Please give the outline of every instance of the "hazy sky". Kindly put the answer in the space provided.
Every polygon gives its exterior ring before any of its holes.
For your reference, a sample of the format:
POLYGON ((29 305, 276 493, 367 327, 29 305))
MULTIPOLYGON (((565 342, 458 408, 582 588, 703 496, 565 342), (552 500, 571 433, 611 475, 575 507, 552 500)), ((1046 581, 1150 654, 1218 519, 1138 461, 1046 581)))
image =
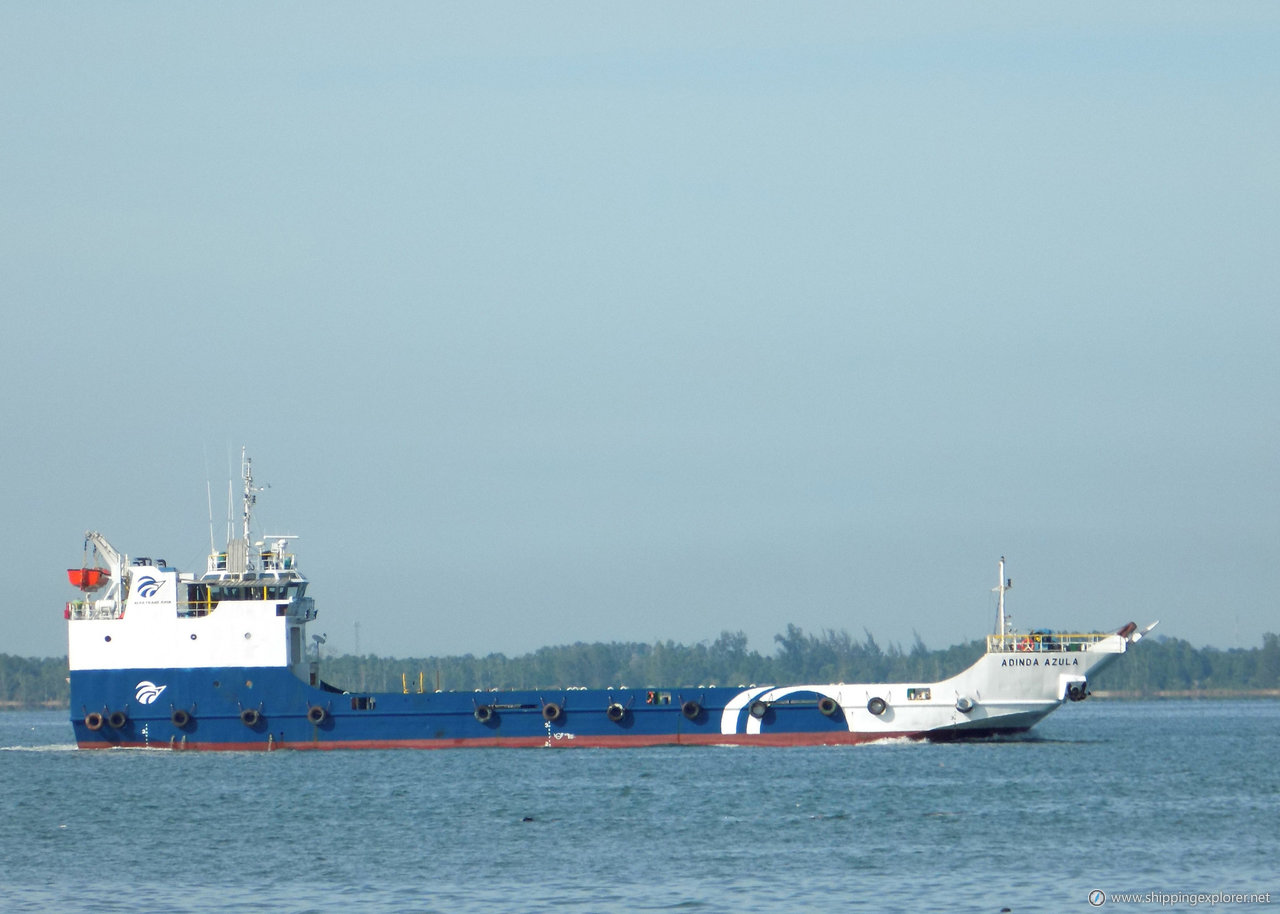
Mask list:
POLYGON ((1279 621, 1280 7, 1272 3, 944 4, 231 4, 4 4, 0 11, 0 429, 0 548, 10 568, 0 599, 0 653, 64 653, 65 568, 81 564, 84 530, 101 529, 121 550, 201 571, 209 547, 208 482, 222 544, 227 485, 247 444, 260 482, 259 533, 292 533, 333 649, 379 654, 525 652, 578 640, 699 641, 742 629, 762 652, 788 623, 940 648, 991 630, 997 559, 1007 554, 1014 626, 1095 630, 1162 619, 1161 632, 1200 644, 1255 646, 1279 621))

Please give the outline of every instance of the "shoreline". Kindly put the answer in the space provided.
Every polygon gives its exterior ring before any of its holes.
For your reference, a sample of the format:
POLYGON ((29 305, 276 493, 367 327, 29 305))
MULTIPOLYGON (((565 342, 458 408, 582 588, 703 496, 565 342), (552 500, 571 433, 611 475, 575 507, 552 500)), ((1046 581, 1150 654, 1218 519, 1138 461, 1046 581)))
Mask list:
POLYGON ((1255 699, 1280 698, 1280 689, 1218 689, 1206 688, 1201 689, 1167 690, 1095 690, 1090 692, 1090 697, 1107 700, 1180 699, 1255 699))

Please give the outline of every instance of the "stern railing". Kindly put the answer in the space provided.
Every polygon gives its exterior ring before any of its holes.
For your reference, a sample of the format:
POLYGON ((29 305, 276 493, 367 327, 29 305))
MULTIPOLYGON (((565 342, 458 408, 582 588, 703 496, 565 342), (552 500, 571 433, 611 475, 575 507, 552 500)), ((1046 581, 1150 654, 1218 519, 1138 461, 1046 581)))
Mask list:
POLYGON ((119 602, 112 600, 95 601, 82 600, 68 602, 66 607, 65 619, 80 621, 87 620, 115 620, 123 617, 123 608, 119 602))
POLYGON ((1111 633, 1077 633, 1034 632, 1030 633, 991 634, 987 635, 987 653, 1062 651, 1072 652, 1087 651, 1094 645, 1110 637, 1111 633))

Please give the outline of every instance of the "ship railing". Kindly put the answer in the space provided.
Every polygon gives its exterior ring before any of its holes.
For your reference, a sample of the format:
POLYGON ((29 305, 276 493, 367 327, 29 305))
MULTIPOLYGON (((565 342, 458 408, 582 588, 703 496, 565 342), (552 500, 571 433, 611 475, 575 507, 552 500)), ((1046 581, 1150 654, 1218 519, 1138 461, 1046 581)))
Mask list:
POLYGON ((203 617, 211 614, 216 608, 219 603, 209 600, 202 600, 198 601, 179 601, 177 604, 177 615, 182 618, 203 617))
MULTIPOLYGON (((208 616, 214 612, 222 601, 220 600, 207 599, 191 601, 178 601, 177 606, 177 615, 182 618, 201 617, 208 616)), ((268 599, 264 601, 277 605, 292 603, 296 608, 289 615, 308 622, 314 620, 317 615, 313 598, 303 597, 291 600, 281 599, 268 599)))
MULTIPOLYGON (((88 620, 111 620, 124 618, 124 607, 121 602, 114 600, 79 600, 67 602, 64 615, 66 619, 79 621, 88 620)), ((176 605, 176 612, 179 617, 187 618, 208 616, 215 611, 220 601, 207 600, 179 601, 176 605)), ((294 603, 294 610, 290 615, 307 622, 315 620, 317 616, 314 600, 310 596, 288 600, 269 601, 278 604, 294 603)))
POLYGON ((1108 633, 1078 633, 1032 632, 1028 633, 992 634, 987 635, 987 649, 988 653, 1052 651, 1088 651, 1092 646, 1112 636, 1108 633))
POLYGON ((280 553, 273 551, 264 551, 259 554, 263 570, 268 571, 291 571, 295 569, 296 559, 293 553, 280 553))
POLYGON ((92 601, 82 600, 67 602, 66 619, 79 621, 90 620, 115 620, 123 617, 123 607, 115 600, 92 601))

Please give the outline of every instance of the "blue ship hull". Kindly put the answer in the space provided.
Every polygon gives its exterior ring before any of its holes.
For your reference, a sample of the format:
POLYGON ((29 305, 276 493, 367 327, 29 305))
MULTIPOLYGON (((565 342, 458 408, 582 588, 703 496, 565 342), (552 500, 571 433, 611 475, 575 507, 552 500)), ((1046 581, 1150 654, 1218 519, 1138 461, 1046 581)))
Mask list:
POLYGON ((353 693, 309 686, 283 668, 144 669, 71 672, 72 724, 80 748, 140 747, 209 750, 505 747, 609 747, 684 744, 826 745, 924 734, 889 730, 871 734, 850 732, 843 713, 832 713, 818 692, 794 692, 754 713, 738 688, 528 690, 495 692, 353 693), (758 732, 746 732, 752 716, 758 721, 758 732))

